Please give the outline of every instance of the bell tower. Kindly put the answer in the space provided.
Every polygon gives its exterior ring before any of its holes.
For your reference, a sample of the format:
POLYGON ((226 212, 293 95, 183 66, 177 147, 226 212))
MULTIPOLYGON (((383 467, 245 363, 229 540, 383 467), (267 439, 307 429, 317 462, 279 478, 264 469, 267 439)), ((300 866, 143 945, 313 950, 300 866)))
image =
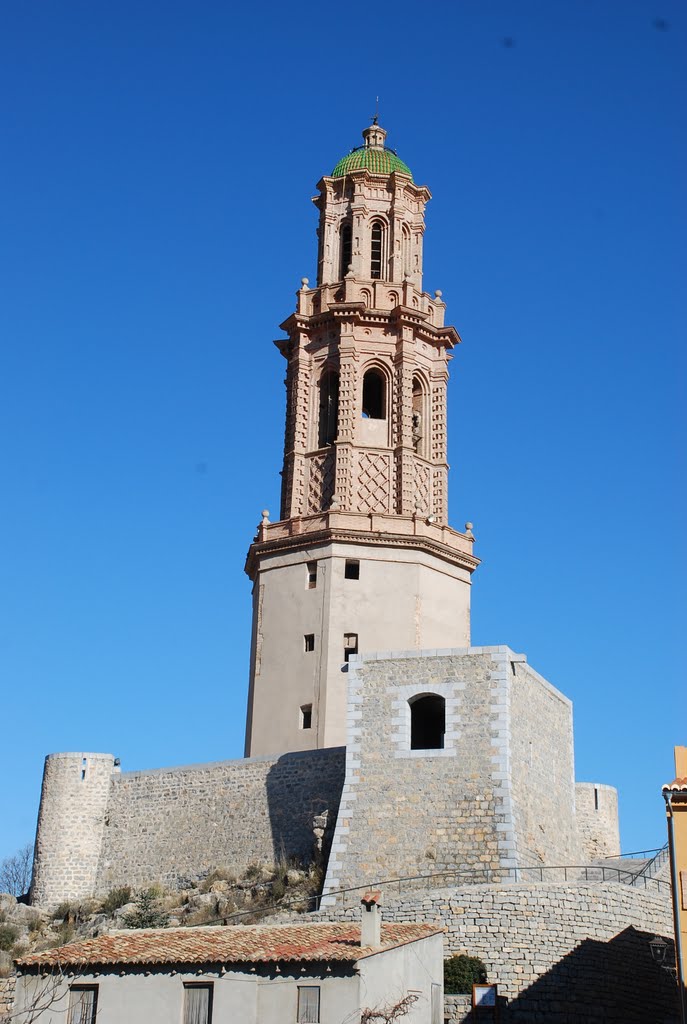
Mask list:
POLYGON ((431 192, 415 184, 410 170, 386 144, 386 132, 375 120, 363 133, 364 145, 349 152, 318 185, 318 277, 314 288, 303 278, 295 311, 281 326, 287 337, 275 342, 286 361, 286 418, 280 521, 271 523, 266 512, 248 554, 246 570, 253 583, 253 622, 246 744, 247 756, 345 744, 347 660, 352 653, 470 646, 469 598, 471 574, 477 566, 469 525, 463 534, 448 527, 446 393, 449 358, 460 339, 454 327, 444 325, 445 306, 440 290, 430 296, 422 287, 424 211, 431 192))

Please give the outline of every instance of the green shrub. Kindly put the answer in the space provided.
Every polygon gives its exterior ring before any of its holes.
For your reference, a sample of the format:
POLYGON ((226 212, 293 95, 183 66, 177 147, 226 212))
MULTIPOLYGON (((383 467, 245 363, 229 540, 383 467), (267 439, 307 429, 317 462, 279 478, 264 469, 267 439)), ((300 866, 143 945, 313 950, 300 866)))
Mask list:
POLYGON ((132 894, 131 886, 121 886, 123 887, 113 888, 102 901, 102 911, 107 914, 113 914, 116 910, 130 902, 132 894))
POLYGON ((465 954, 457 954, 445 960, 444 965, 444 986, 446 994, 460 994, 471 993, 473 984, 480 984, 487 981, 487 972, 483 961, 478 957, 469 956, 465 954))
POLYGON ((137 896, 135 909, 123 917, 124 927, 133 928, 159 928, 167 926, 169 915, 159 907, 159 887, 151 887, 144 890, 137 896))
POLYGON ((19 931, 15 926, 8 924, 0 924, 0 950, 8 952, 12 949, 19 935, 19 931))

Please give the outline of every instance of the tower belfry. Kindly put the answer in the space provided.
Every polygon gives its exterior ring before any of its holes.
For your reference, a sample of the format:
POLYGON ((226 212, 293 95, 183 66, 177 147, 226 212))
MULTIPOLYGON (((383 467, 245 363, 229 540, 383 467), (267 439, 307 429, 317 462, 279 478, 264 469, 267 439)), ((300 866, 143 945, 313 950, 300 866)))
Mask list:
POLYGON ((347 662, 351 653, 470 646, 469 579, 477 565, 471 532, 459 533, 448 526, 446 407, 448 360, 460 339, 454 327, 444 325, 445 305, 438 290, 433 297, 422 290, 423 213, 431 192, 415 184, 410 170, 386 144, 387 132, 375 120, 363 133, 364 145, 349 152, 319 184, 314 202, 319 211, 317 284, 313 289, 304 278, 295 311, 281 326, 288 337, 275 343, 286 360, 286 419, 280 521, 263 521, 248 554, 246 570, 253 583, 253 626, 246 745, 247 756, 345 744, 347 662))

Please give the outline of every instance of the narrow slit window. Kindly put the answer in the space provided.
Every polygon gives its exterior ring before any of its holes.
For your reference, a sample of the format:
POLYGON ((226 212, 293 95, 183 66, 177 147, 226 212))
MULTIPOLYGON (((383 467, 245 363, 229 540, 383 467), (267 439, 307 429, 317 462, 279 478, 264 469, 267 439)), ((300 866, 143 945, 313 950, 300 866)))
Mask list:
POLYGON ((306 568, 306 589, 315 589, 317 585, 317 561, 312 561, 307 563, 306 568))
POLYGON ((340 233, 340 278, 343 279, 348 272, 352 258, 352 228, 351 224, 347 223, 342 226, 340 233))
POLYGON ((352 633, 344 634, 344 660, 347 664, 351 655, 358 653, 358 634, 352 633))
POLYGON ((213 985, 190 984, 184 984, 184 1011, 183 1024, 212 1024, 213 985))
POLYGON ((304 634, 304 651, 307 653, 315 651, 315 635, 311 633, 312 634, 304 634))
POLYGON ((381 223, 375 222, 372 227, 371 238, 371 271, 370 275, 372 279, 380 279, 382 275, 383 247, 383 227, 381 223))
POLYGON ((360 576, 360 564, 359 560, 350 559, 346 559, 345 564, 345 579, 354 580, 359 580, 360 576))
POLYGON ((319 986, 298 986, 298 996, 297 1019, 298 1024, 319 1024, 320 1020, 320 990, 319 986))
POLYGON ((599 808, 599 792, 598 787, 594 787, 594 808, 597 812, 599 808))
POLYGON ((300 707, 300 727, 304 730, 310 730, 312 727, 312 704, 307 704, 300 707))
POLYGON ((339 381, 338 373, 333 371, 325 371, 320 378, 319 415, 318 447, 322 448, 331 445, 336 439, 338 427, 339 381))

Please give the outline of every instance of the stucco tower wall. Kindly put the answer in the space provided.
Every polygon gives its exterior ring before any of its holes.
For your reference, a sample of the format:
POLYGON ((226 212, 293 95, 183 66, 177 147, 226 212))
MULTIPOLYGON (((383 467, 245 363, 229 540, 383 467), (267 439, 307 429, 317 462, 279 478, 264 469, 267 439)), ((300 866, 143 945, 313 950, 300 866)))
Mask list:
POLYGON ((591 861, 602 858, 619 856, 620 852, 619 820, 618 811, 618 794, 615 788, 604 783, 576 783, 576 815, 581 857, 591 861))
POLYGON ((36 837, 31 894, 33 903, 40 906, 53 906, 64 900, 80 899, 91 894, 95 889, 104 827, 113 780, 116 775, 113 754, 71 752, 53 754, 46 756, 36 837))
POLYGON ((246 755, 270 755, 280 751, 344 745, 346 740, 347 675, 344 652, 344 635, 355 634, 360 652, 414 647, 418 650, 447 645, 464 647, 469 644, 470 572, 426 550, 387 543, 365 544, 362 538, 357 542, 313 544, 297 551, 275 552, 260 556, 254 601, 253 668, 248 718, 246 755), (312 706, 311 727, 303 730, 301 712, 302 706, 312 706), (346 564, 352 560, 358 563, 358 579, 346 578, 346 564), (317 565, 315 586, 308 588, 308 565, 317 565), (312 635, 312 649, 306 649, 305 635, 312 635), (273 714, 277 694, 281 713, 273 714))

